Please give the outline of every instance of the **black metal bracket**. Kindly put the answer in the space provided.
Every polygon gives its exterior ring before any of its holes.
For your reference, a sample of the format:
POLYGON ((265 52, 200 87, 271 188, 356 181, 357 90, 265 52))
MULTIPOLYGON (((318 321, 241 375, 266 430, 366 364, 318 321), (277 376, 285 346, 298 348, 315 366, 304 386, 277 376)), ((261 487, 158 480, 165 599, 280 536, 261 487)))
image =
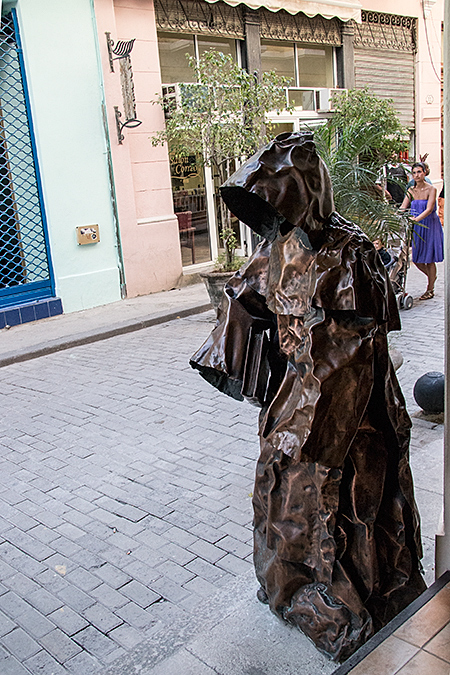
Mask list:
POLYGON ((122 114, 119 109, 118 106, 114 106, 116 124, 118 143, 121 144, 125 138, 122 132, 125 127, 129 128, 133 128, 138 127, 143 122, 135 118, 133 119, 129 119, 124 122, 121 121, 122 114))
POLYGON ((114 66, 113 62, 118 59, 125 58, 130 55, 134 45, 136 38, 126 41, 120 41, 115 44, 111 37, 110 38, 111 32, 105 32, 107 43, 108 54, 110 67, 110 71, 114 73, 114 66))

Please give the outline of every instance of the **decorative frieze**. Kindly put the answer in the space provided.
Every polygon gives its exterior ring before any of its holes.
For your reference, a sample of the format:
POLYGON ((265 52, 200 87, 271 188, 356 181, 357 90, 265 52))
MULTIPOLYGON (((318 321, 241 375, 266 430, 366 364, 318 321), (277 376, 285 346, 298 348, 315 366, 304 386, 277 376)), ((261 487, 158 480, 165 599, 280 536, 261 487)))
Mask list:
POLYGON ((242 6, 232 7, 223 2, 218 2, 214 4, 209 4, 203 0, 154 0, 157 29, 161 31, 173 32, 217 35, 240 39, 244 39, 244 20, 242 6))
POLYGON ((301 12, 295 15, 282 10, 275 13, 265 9, 260 9, 259 13, 261 21, 261 38, 279 40, 285 40, 295 42, 302 42, 340 46, 341 44, 341 23, 338 18, 326 19, 319 15, 313 17, 309 17, 301 12))
POLYGON ((416 49, 416 18, 363 10, 361 11, 362 24, 355 24, 355 32, 354 43, 355 47, 384 49, 408 52, 414 52, 416 49))

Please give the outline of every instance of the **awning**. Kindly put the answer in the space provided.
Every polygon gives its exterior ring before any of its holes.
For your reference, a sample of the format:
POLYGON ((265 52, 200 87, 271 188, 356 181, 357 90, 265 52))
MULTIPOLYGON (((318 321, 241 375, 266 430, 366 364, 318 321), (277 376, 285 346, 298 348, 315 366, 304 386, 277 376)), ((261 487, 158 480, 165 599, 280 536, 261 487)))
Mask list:
MULTIPOLYGON (((305 0, 222 0, 227 4, 231 6, 236 6, 240 4, 244 4, 250 8, 255 10, 263 7, 273 12, 276 12, 283 9, 291 14, 296 14, 302 12, 311 17, 320 15, 327 19, 336 17, 344 21, 352 19, 359 23, 361 22, 361 12, 362 6, 359 0, 321 0, 317 2, 305 0)), ((212 4, 220 0, 205 0, 212 4)))

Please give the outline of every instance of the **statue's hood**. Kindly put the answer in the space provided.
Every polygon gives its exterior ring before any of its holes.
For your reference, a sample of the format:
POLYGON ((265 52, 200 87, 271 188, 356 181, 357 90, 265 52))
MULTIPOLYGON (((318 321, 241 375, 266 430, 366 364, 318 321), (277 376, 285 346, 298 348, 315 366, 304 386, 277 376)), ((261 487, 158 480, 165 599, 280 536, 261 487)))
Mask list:
POLYGON ((331 182, 327 168, 316 152, 312 133, 282 133, 244 163, 224 184, 220 189, 222 197, 232 213, 259 235, 270 241, 274 240, 280 229, 285 233, 294 227, 300 227, 307 233, 320 228, 334 210, 331 182))

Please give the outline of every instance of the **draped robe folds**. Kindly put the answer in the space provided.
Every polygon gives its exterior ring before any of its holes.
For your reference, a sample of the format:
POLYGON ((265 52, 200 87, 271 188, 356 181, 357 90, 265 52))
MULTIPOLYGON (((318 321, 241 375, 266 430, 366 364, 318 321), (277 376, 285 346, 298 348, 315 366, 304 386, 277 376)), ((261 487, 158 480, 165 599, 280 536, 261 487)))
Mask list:
POLYGON ((333 212, 322 224, 314 245, 299 226, 262 242, 247 263, 227 284, 215 329, 190 362, 214 387, 239 400, 246 399, 261 407, 259 425, 261 451, 257 466, 253 498, 254 518, 254 561, 256 574, 272 611, 304 632, 320 650, 338 662, 344 660, 426 588, 420 573, 421 544, 419 522, 408 455, 411 422, 388 353, 387 332, 400 329, 397 305, 384 268, 372 244, 359 228, 333 212))

